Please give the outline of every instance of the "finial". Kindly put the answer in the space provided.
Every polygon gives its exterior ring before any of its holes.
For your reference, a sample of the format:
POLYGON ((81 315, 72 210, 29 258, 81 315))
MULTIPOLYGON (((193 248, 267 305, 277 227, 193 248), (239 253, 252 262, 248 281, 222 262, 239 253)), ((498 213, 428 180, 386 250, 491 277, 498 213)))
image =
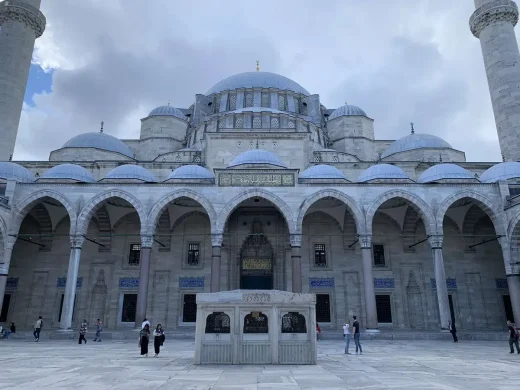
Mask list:
POLYGON ((502 153, 502 159, 504 163, 506 161, 504 156, 502 153))
POLYGON ((101 124, 100 133, 103 133, 104 125, 104 121, 102 121, 101 124))
POLYGON ((256 62, 256 71, 259 72, 260 70, 260 62, 258 59, 256 62))
POLYGON ((168 99, 168 107, 170 107, 171 103, 170 99, 169 101, 168 99))
POLYGON ((442 158, 442 154, 439 154, 439 161, 442 162, 443 161, 442 158))
POLYGON ((345 106, 348 106, 348 102, 349 101, 345 100, 345 106))
POLYGON ((257 139, 256 141, 256 149, 260 148, 259 147, 259 143, 257 139))
POLYGON ((411 127, 411 134, 415 134, 414 125, 414 123, 412 122, 410 123, 411 127))
POLYGON ((13 155, 11 154, 9 158, 9 161, 13 161, 12 160, 13 155))

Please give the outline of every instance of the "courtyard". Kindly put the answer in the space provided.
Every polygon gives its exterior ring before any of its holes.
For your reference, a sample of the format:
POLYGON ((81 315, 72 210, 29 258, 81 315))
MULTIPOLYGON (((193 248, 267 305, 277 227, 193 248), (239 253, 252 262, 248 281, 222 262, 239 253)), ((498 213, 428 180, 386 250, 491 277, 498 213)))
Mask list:
POLYGON ((520 354, 509 355, 507 342, 471 341, 454 344, 448 341, 364 341, 364 355, 344 355, 342 341, 323 340, 318 343, 318 366, 197 366, 193 364, 194 341, 190 340, 167 340, 159 358, 140 358, 136 342, 105 341, 100 343, 89 342, 81 346, 71 340, 66 341, 42 339, 38 344, 28 340, 9 340, 0 342, 0 389, 33 389, 37 388, 62 389, 82 388, 99 390, 110 389, 140 390, 151 389, 219 390, 243 389, 247 390, 266 389, 455 389, 518 389, 520 384, 520 354))

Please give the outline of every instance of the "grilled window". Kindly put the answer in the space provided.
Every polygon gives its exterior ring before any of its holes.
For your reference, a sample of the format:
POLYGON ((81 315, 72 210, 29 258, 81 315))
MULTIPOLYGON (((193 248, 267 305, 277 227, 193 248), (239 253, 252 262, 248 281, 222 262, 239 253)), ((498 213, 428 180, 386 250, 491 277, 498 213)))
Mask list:
POLYGON ((200 249, 200 244, 196 243, 192 243, 194 244, 189 244, 188 251, 188 257, 187 261, 188 265, 195 266, 199 265, 200 249))
POLYGON ((322 322, 326 323, 331 322, 330 301, 330 294, 316 294, 316 319, 317 323, 322 322))
POLYGON ((306 323, 305 318, 302 314, 295 312, 290 312, 282 317, 281 333, 307 333, 306 327, 306 323))
POLYGON ((278 109, 281 111, 285 111, 286 109, 286 95, 280 94, 278 96, 278 109))
POLYGON ((262 126, 262 122, 261 117, 257 117, 259 116, 253 118, 253 128, 261 128, 262 126))
POLYGON ((268 317, 261 312, 252 312, 246 315, 244 319, 244 323, 243 332, 244 334, 249 333, 268 333, 268 317))
POLYGON ((376 307, 377 313, 378 323, 392 323, 391 302, 390 295, 376 295, 376 307))
POLYGON ((252 107, 253 105, 253 94, 251 93, 246 93, 245 98, 245 107, 252 107))
POLYGON ((222 119, 218 121, 218 129, 224 129, 225 127, 225 119, 222 119))
POLYGON ((236 94, 230 94, 228 98, 228 110, 231 111, 236 110, 236 101, 237 99, 236 94))
POLYGON ((212 333, 210 334, 219 333, 230 333, 230 317, 226 314, 222 312, 214 312, 207 316, 206 323, 205 333, 212 333))
POLYGON ((235 128, 240 129, 244 127, 244 120, 242 115, 240 115, 235 117, 235 128))
POLYGON ((130 245, 129 260, 129 265, 139 265, 140 261, 141 244, 132 244, 130 245))
POLYGON ((135 322, 136 318, 136 310, 137 298, 137 294, 124 294, 123 299, 122 311, 121 318, 121 322, 135 322))
POLYGON ((265 107, 269 108, 271 105, 270 93, 266 93, 262 92, 261 97, 261 107, 265 107))
POLYGON ((217 113, 220 111, 220 107, 221 97, 222 96, 218 95, 214 97, 214 102, 213 106, 214 108, 214 112, 217 113))
POLYGON ((192 323, 196 322, 196 314, 197 310, 196 301, 196 295, 194 294, 184 294, 183 299, 183 313, 182 322, 187 323, 192 323))
POLYGON ((279 119, 276 117, 272 117, 270 121, 271 123, 271 128, 279 128, 280 126, 279 119))
POLYGON ((300 106, 301 102, 299 98, 295 97, 294 98, 294 105, 295 113, 299 114, 300 112, 300 106))
POLYGON ((314 244, 314 265, 320 267, 322 267, 327 265, 325 244, 314 244))
POLYGON ((384 246, 382 245, 373 245, 373 254, 374 266, 377 267, 384 267, 386 264, 385 259, 384 246))
POLYGON ((289 120, 288 123, 288 128, 291 129, 295 129, 296 127, 295 122, 291 120, 289 120))

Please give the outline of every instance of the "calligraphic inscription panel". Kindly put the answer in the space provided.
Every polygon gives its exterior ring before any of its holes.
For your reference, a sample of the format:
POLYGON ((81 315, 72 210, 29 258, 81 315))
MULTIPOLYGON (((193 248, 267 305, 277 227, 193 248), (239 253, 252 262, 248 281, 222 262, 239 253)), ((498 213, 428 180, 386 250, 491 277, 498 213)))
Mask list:
POLYGON ((249 173, 224 173, 219 175, 219 186, 252 187, 267 187, 294 186, 294 174, 273 174, 267 173, 263 174, 249 173))
POLYGON ((243 270, 271 270, 271 259, 253 258, 247 258, 242 260, 242 266, 243 270))

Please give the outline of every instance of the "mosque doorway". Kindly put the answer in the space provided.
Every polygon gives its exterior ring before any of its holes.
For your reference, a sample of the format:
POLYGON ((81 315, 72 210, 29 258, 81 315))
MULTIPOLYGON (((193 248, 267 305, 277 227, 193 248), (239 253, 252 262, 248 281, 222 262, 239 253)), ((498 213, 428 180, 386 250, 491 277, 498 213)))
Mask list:
POLYGON ((270 290, 273 289, 273 249, 268 239, 263 232, 261 223, 258 221, 253 221, 250 235, 244 241, 240 255, 240 289, 270 290))

